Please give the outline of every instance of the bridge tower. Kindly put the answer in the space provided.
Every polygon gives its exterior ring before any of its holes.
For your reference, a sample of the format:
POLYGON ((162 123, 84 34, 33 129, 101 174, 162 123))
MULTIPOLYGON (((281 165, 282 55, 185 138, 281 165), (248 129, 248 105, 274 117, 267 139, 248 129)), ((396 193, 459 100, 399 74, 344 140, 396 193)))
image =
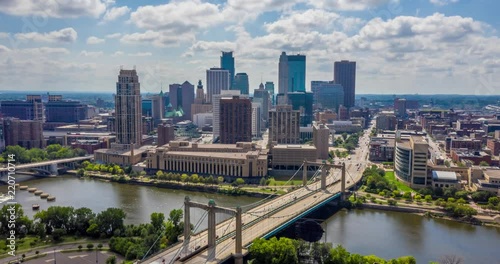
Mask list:
POLYGON ((192 202, 187 195, 184 202, 184 251, 187 255, 191 232, 190 219, 190 208, 193 207, 202 209, 207 211, 208 225, 208 261, 214 260, 216 253, 216 241, 217 237, 216 232, 216 213, 222 213, 234 215, 236 219, 235 249, 235 253, 233 256, 236 264, 243 264, 242 243, 242 209, 238 206, 235 210, 217 206, 214 200, 209 201, 208 205, 192 202))
POLYGON ((345 193, 346 178, 346 174, 345 163, 343 163, 340 165, 331 164, 327 164, 325 160, 321 163, 308 162, 306 159, 303 163, 303 177, 302 175, 303 186, 307 186, 307 173, 308 165, 319 165, 321 170, 321 188, 322 190, 326 190, 327 186, 326 185, 326 178, 328 175, 328 171, 332 168, 337 168, 341 169, 341 187, 342 199, 344 199, 345 193))

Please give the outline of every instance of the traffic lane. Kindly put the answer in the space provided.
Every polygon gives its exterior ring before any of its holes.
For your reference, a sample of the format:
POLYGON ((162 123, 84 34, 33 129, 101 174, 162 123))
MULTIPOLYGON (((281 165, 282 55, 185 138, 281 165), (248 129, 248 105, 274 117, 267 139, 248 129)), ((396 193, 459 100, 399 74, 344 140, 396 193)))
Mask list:
POLYGON ((96 262, 96 256, 95 251, 91 252, 82 251, 78 252, 64 253, 56 252, 54 260, 54 254, 48 253, 45 257, 32 260, 24 262, 22 263, 35 264, 41 264, 54 263, 56 262, 60 264, 77 264, 100 263, 105 263, 108 257, 114 255, 118 258, 116 263, 121 263, 124 259, 124 258, 115 254, 109 252, 103 251, 98 251, 97 258, 98 262, 96 262))

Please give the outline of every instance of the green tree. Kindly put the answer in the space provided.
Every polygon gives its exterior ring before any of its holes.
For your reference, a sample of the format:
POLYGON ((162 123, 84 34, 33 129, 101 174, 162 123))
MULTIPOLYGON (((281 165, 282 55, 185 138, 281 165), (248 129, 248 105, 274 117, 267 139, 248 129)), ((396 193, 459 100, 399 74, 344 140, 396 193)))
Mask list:
POLYGON ((109 256, 106 260, 106 264, 116 264, 116 256, 109 256))
POLYGON ((256 239, 251 246, 249 250, 251 258, 254 264, 280 264, 284 263, 291 264, 297 264, 299 263, 297 255, 297 251, 294 243, 291 239, 282 237, 279 240, 275 237, 268 240, 262 239, 256 239))
POLYGON ((160 231, 163 230, 164 226, 165 217, 163 213, 158 213, 154 212, 156 213, 152 213, 150 219, 151 217, 151 223, 153 227, 156 231, 160 231))
POLYGON ((244 179, 240 178, 237 178, 235 181, 235 185, 238 186, 240 186, 244 184, 245 183, 244 179))
POLYGON ((432 200, 432 196, 430 195, 425 195, 425 197, 424 198, 427 203, 430 203, 432 200))
POLYGON ((499 205, 500 201, 500 199, 497 197, 491 197, 489 198, 488 199, 488 203, 493 205, 495 206, 499 205))
POLYGON ((217 178, 217 182, 220 184, 224 183, 224 177, 220 176, 218 177, 217 178))
POLYGON ((490 164, 489 163, 485 161, 481 161, 479 164, 479 166, 490 166, 490 164))
POLYGON ((105 233, 108 237, 112 235, 117 231, 124 229, 123 222, 126 216, 125 212, 121 209, 117 208, 109 208, 104 211, 100 212, 92 222, 96 224, 100 233, 105 233))

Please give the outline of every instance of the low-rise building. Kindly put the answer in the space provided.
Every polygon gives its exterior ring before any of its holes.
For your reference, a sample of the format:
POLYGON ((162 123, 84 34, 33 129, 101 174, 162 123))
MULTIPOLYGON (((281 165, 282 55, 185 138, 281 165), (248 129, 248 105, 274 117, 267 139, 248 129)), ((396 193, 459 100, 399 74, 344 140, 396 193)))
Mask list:
POLYGON ((305 160, 315 162, 317 161, 317 152, 316 147, 312 146, 300 145, 277 145, 272 147, 271 152, 272 157, 271 166, 273 170, 284 170, 295 171, 299 169, 302 165, 305 160))
POLYGON ((394 162, 394 157, 395 137, 371 137, 369 145, 369 161, 394 162))
POLYGON ((487 146, 489 150, 490 148, 491 154, 496 156, 500 154, 500 140, 498 139, 488 139, 487 142, 487 146))
POLYGON ((453 149, 450 154, 452 159, 455 163, 461 162, 472 163, 471 165, 478 165, 483 161, 491 165, 492 161, 491 156, 485 152, 481 151, 470 151, 467 149, 453 149))
POLYGON ((461 188, 460 180, 457 174, 457 173, 450 171, 432 171, 432 187, 437 188, 437 187, 442 188, 446 188, 453 187, 457 189, 461 188))
POLYGON ((228 181, 233 181, 237 178, 243 178, 246 182, 258 183, 262 177, 267 176, 267 152, 258 147, 256 144, 245 142, 239 142, 235 144, 202 144, 192 143, 185 141, 173 141, 166 145, 152 150, 148 153, 146 170, 150 173, 155 173, 159 170, 169 172, 197 174, 204 176, 223 177, 228 181))
POLYGON ((473 167, 473 172, 471 178, 471 186, 472 190, 479 191, 481 190, 486 191, 494 192, 496 194, 500 196, 500 168, 480 168, 478 169, 473 167))
POLYGON ((122 166, 126 166, 133 165, 142 161, 146 159, 147 155, 147 151, 153 146, 143 146, 139 148, 133 149, 135 148, 118 148, 119 144, 115 144, 112 148, 108 149, 99 149, 94 151, 94 159, 96 163, 105 164, 116 164, 122 166))

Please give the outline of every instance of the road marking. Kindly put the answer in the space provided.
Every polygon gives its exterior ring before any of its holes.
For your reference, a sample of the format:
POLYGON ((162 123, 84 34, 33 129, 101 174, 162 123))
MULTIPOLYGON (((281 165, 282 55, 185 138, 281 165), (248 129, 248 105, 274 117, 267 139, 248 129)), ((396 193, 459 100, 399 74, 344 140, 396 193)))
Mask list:
POLYGON ((89 256, 87 255, 76 255, 72 256, 67 257, 71 259, 78 258, 83 258, 89 256))
POLYGON ((45 262, 49 263, 50 262, 54 262, 54 259, 47 259, 49 260, 45 260, 45 262))

